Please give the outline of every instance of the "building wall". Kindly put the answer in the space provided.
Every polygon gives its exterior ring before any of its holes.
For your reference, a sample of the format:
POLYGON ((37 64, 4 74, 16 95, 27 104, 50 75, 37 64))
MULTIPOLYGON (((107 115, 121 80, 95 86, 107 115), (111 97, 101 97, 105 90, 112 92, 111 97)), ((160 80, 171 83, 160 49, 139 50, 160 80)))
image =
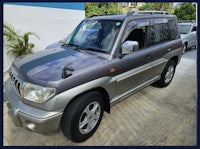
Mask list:
MULTIPOLYGON (((85 17, 84 3, 4 3, 3 8, 3 17, 4 22, 8 22, 17 30, 22 33, 25 32, 33 32, 37 34, 40 38, 40 40, 33 36, 30 36, 30 42, 34 42, 35 46, 33 51, 36 52, 42 50, 44 50, 46 46, 62 39, 68 34, 70 34, 74 29, 85 17)), ((13 61, 13 57, 6 54, 8 50, 5 46, 5 41, 4 44, 4 70, 5 72, 13 61)))

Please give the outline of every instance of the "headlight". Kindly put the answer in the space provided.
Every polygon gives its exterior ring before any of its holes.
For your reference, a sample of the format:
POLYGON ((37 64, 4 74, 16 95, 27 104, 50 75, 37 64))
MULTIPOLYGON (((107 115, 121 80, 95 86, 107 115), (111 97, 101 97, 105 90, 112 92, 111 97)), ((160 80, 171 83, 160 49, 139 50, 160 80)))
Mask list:
POLYGON ((27 83, 24 85, 23 92, 23 96, 24 98, 33 102, 39 103, 43 103, 53 96, 55 95, 56 90, 55 88, 51 88, 43 87, 29 83, 27 83))

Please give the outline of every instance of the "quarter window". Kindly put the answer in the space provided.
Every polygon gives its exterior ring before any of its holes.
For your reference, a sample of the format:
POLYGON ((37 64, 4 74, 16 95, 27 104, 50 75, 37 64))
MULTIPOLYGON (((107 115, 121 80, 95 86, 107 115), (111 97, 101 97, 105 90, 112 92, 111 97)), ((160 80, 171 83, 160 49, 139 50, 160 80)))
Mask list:
POLYGON ((178 35, 177 32, 177 25, 175 20, 169 20, 169 27, 170 39, 175 39, 179 37, 176 35, 178 35))

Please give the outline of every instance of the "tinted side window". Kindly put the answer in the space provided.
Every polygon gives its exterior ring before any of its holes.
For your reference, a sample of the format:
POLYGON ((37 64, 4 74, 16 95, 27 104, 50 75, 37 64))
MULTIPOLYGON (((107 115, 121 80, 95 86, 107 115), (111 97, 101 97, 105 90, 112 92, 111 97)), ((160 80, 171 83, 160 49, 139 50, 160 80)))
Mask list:
POLYGON ((135 29, 128 35, 128 37, 124 40, 126 41, 130 40, 133 41, 137 41, 139 44, 139 49, 144 48, 145 44, 145 39, 146 31, 146 27, 140 27, 135 29))
POLYGON ((192 31, 197 31, 196 26, 195 26, 192 31))
POLYGON ((139 19, 137 20, 132 20, 128 22, 123 36, 122 42, 129 41, 127 40, 136 41, 139 43, 139 49, 141 49, 145 47, 146 43, 147 28, 149 25, 149 19, 139 19))
POLYGON ((166 41, 170 39, 170 36, 168 30, 168 23, 161 23, 163 24, 158 24, 151 26, 150 27, 150 34, 149 45, 152 45, 157 44, 161 42, 166 41))
POLYGON ((174 39, 178 38, 178 37, 177 33, 178 35, 177 30, 177 25, 175 20, 169 20, 168 23, 169 23, 169 27, 170 39, 174 39))

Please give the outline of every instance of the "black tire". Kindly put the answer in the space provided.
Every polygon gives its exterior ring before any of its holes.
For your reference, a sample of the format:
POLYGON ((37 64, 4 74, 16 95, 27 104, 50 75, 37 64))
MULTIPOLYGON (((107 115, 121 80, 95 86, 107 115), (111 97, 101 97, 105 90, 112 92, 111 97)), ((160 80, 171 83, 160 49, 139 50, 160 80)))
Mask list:
POLYGON ((184 43, 183 47, 182 54, 184 54, 188 48, 187 47, 187 43, 184 43))
POLYGON ((64 112, 61 122, 61 127, 63 132, 66 137, 75 142, 82 142, 86 140, 90 137, 91 137, 98 127, 101 121, 103 115, 104 109, 103 99, 102 95, 98 92, 94 91, 90 91, 92 92, 89 92, 80 96, 71 102, 64 112), (83 128, 79 128, 81 121, 89 121, 88 123, 83 125, 83 128), (92 108, 89 115, 86 111, 89 109, 89 111, 91 107, 92 108), (97 119, 96 121, 94 116, 96 116, 98 120, 97 119), (88 127, 90 124, 93 128, 88 127), (92 110, 95 110, 94 114, 93 112, 92 114, 92 110), (96 109, 92 109, 96 107, 98 108, 96 109), (88 132, 84 132, 87 130, 88 130, 88 132))
POLYGON ((168 86, 171 82, 174 76, 175 71, 176 67, 176 62, 173 60, 169 60, 164 69, 161 75, 161 76, 160 80, 156 81, 154 84, 155 86, 160 87, 164 87, 168 86), (172 74, 171 72, 168 78, 166 77, 168 76, 166 76, 168 72, 168 75, 170 70, 170 73, 172 68, 173 70, 172 74))

